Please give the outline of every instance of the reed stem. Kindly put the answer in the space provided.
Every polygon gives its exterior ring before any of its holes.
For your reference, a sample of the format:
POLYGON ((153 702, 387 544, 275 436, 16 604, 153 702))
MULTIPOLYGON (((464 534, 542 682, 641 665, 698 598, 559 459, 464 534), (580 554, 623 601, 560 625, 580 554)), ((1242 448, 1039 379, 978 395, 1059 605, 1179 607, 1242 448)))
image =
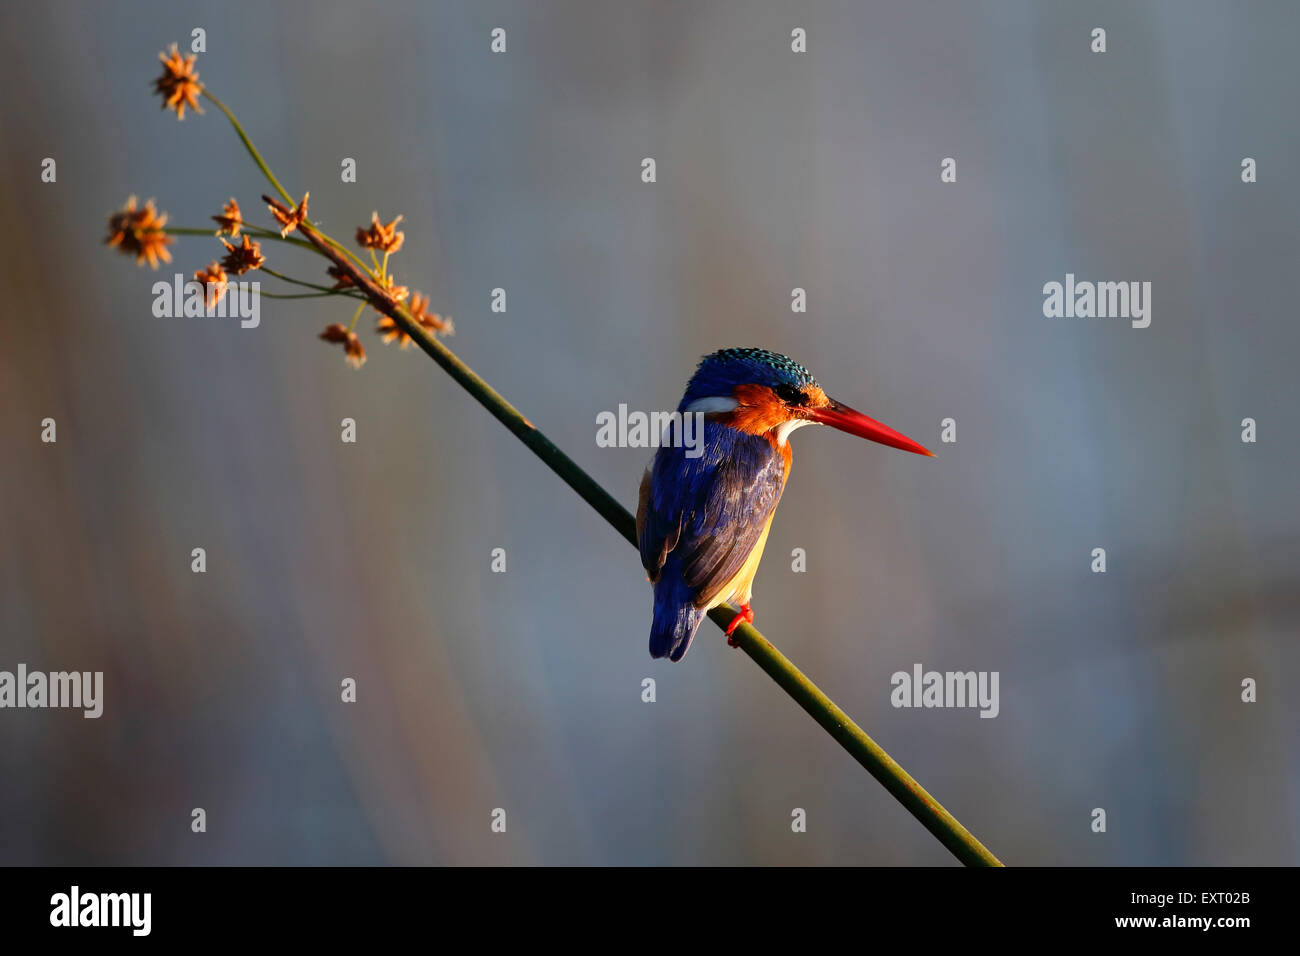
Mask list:
MULTIPOLYGON (((738 646, 857 761, 961 862, 969 866, 1003 866, 998 859, 840 708, 751 624, 742 623, 733 634, 738 646)), ((633 545, 637 544, 634 516, 484 380, 412 317, 406 308, 384 294, 371 277, 338 254, 312 226, 300 227, 304 236, 348 274, 375 308, 392 318, 447 373, 519 439, 633 545)), ((709 617, 724 630, 738 611, 728 604, 711 610, 709 617)))

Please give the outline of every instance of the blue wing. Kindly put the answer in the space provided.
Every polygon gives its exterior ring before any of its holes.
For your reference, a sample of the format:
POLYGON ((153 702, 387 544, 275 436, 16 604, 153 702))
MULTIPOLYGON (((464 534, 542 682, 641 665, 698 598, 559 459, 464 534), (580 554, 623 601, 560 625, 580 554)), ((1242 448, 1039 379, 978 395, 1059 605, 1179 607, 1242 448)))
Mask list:
POLYGON ((655 586, 655 621, 651 635, 651 655, 681 659, 707 609, 738 573, 757 543, 782 493, 785 477, 785 459, 765 437, 750 435, 710 421, 706 423, 703 455, 689 459, 684 448, 661 447, 643 481, 637 518, 638 536, 643 564, 655 586))

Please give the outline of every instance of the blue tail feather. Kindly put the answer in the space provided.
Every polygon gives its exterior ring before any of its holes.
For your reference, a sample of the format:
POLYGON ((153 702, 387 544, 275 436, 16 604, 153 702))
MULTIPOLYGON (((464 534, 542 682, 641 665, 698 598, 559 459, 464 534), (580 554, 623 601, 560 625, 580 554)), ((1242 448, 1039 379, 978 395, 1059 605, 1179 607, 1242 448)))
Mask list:
POLYGON ((673 662, 679 661, 686 653, 707 611, 695 607, 693 590, 683 582, 675 561, 670 561, 663 569, 654 589, 654 615, 649 641, 649 650, 652 658, 668 657, 673 662))

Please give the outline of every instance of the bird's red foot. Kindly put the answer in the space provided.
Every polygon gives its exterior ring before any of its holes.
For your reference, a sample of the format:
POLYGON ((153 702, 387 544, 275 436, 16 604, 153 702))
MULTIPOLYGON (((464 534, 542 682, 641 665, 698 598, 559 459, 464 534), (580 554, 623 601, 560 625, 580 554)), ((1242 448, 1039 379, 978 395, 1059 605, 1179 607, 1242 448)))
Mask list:
POLYGON ((750 605, 746 603, 741 605, 739 613, 735 616, 726 629, 727 642, 729 646, 734 647, 738 646, 733 634, 742 621, 752 623, 754 619, 753 611, 750 605))

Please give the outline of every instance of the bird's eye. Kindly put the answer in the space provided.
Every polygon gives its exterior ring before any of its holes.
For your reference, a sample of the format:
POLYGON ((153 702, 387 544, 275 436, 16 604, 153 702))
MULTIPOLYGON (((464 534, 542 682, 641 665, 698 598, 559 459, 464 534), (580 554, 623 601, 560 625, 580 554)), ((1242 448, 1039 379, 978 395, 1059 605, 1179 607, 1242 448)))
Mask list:
POLYGON ((787 384, 783 384, 776 387, 775 391, 780 399, 788 404, 795 405, 804 405, 807 401, 807 396, 802 390, 787 384))

